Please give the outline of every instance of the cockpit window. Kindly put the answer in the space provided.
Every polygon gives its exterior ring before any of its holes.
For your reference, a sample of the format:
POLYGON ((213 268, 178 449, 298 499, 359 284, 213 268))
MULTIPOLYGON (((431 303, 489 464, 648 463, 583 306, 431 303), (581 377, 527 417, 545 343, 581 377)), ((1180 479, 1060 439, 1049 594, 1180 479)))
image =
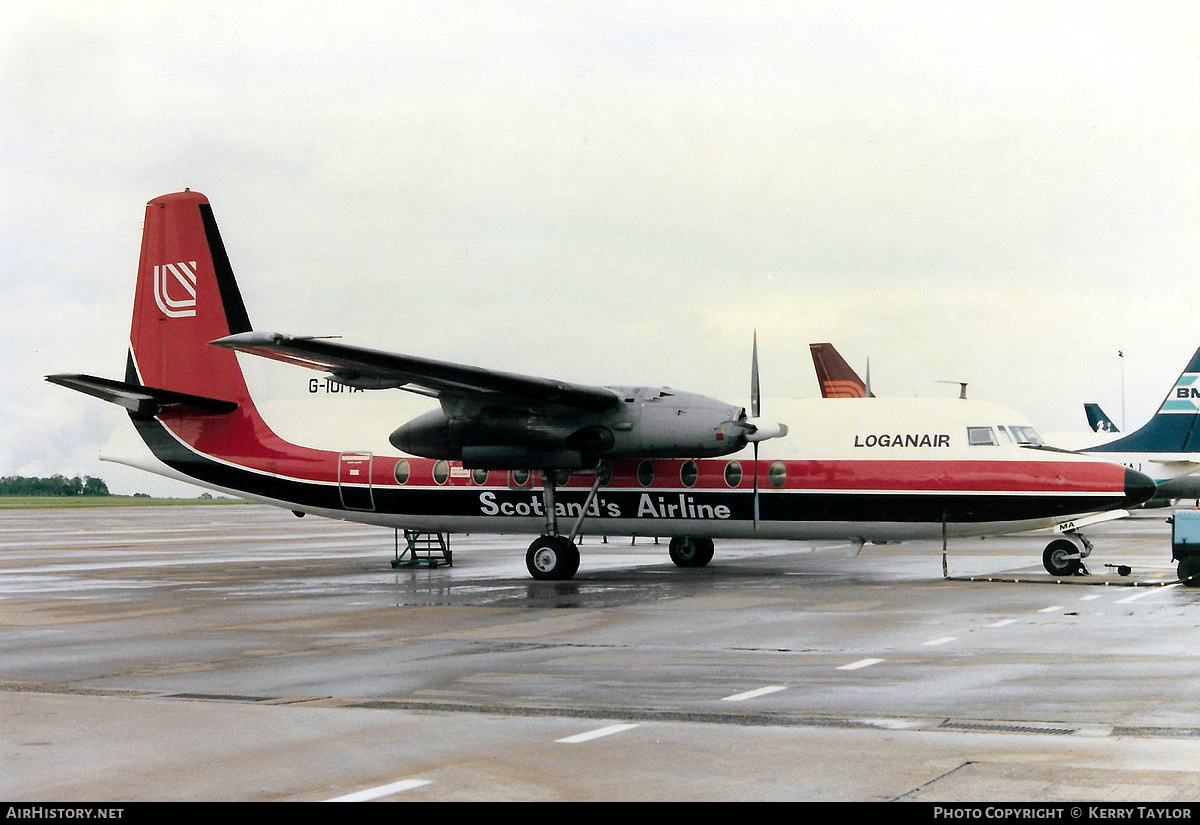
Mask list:
POLYGON ((1010 444, 1014 443, 1014 439, 1005 426, 998 425, 996 430, 1000 433, 1002 443, 1006 444, 1010 444))
POLYGON ((972 446, 984 445, 991 446, 996 446, 998 442, 995 434, 991 427, 968 427, 968 444, 972 446))
POLYGON ((1008 428, 1019 445, 1044 445, 1044 441, 1038 434, 1034 428, 1030 426, 1025 426, 1009 425, 1008 428))

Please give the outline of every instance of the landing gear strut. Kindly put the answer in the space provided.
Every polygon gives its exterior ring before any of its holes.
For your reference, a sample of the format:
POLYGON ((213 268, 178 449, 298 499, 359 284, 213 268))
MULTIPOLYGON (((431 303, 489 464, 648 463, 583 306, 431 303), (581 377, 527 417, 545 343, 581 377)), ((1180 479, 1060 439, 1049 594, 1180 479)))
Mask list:
POLYGON ((542 472, 543 488, 543 504, 547 519, 545 534, 534 540, 530 545, 526 555, 527 568, 533 578, 540 580, 564 580, 572 578, 578 570, 580 559, 578 547, 575 542, 585 516, 592 504, 605 477, 607 466, 602 463, 596 467, 595 480, 568 537, 559 535, 556 502, 556 481, 554 471, 548 470, 542 472))

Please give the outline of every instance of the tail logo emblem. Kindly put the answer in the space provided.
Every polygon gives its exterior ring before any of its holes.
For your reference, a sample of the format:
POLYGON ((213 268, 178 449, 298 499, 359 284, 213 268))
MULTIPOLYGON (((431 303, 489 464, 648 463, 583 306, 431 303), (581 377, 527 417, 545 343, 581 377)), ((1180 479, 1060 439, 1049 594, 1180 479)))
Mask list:
POLYGON ((1200 413, 1200 373, 1184 373, 1180 377, 1168 398, 1164 401, 1159 411, 1161 413, 1172 413, 1193 414, 1200 413))
POLYGON ((154 296, 156 304, 165 315, 172 318, 191 317, 196 315, 197 294, 196 289, 198 265, 196 261, 154 266, 154 296), (172 298, 171 291, 176 296, 172 298))

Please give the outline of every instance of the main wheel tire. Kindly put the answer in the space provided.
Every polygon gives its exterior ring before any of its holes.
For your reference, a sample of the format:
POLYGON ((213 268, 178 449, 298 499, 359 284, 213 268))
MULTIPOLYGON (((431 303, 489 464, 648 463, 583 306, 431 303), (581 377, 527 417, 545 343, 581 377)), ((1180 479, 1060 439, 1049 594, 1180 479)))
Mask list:
POLYGON ((669 545, 669 553, 672 560, 678 567, 703 567, 711 561, 714 553, 714 546, 712 540, 707 538, 679 537, 673 537, 669 545))
POLYGON ((1188 587, 1200 587, 1200 556, 1196 555, 1188 555, 1179 560, 1178 571, 1178 577, 1183 584, 1188 587))
POLYGON ((1081 551, 1074 543, 1066 539, 1056 539, 1047 545, 1043 554, 1043 564, 1046 570, 1053 575, 1060 576, 1069 576, 1076 575, 1082 569, 1082 560, 1078 557, 1081 551))
POLYGON ((580 559, 578 547, 564 536, 542 536, 532 542, 526 554, 527 568, 533 578, 540 580, 564 580, 572 578, 578 570, 580 559))

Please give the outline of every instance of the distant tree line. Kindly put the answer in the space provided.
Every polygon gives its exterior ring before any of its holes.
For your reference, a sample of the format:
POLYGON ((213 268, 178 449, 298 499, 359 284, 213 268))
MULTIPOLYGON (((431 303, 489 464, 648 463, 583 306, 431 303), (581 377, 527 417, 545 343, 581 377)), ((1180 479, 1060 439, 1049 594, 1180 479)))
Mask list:
POLYGON ((55 475, 48 478, 13 476, 0 477, 0 496, 106 496, 110 494, 106 484, 102 479, 87 476, 67 478, 61 475, 55 475))

